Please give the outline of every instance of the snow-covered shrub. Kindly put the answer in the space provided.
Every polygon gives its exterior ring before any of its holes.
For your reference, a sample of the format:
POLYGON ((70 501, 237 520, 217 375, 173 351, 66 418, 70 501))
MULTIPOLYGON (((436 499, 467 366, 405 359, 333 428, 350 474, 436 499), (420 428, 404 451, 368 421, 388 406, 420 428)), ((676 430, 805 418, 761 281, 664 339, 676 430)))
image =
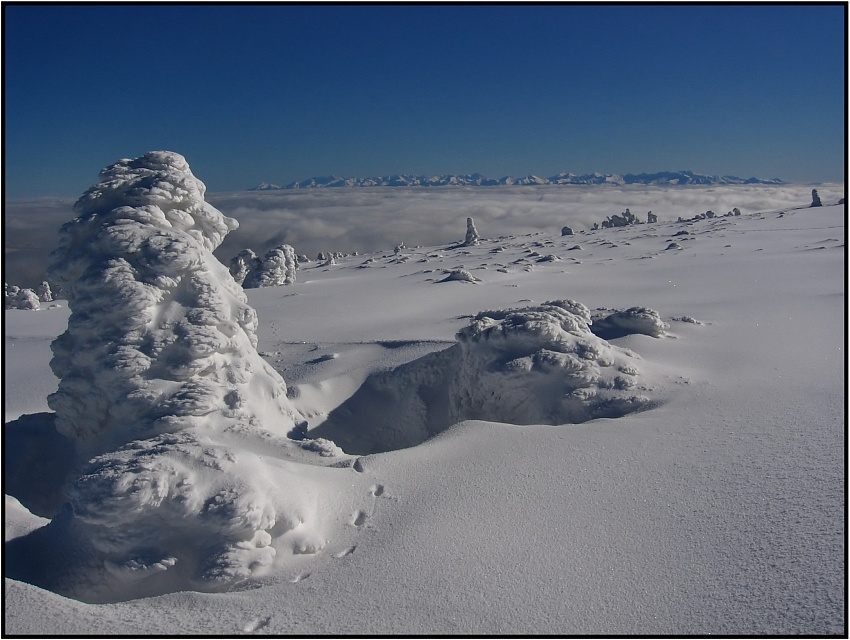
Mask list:
POLYGON ((38 297, 41 302, 50 302, 54 300, 53 294, 47 281, 43 281, 39 286, 38 291, 38 297))
POLYGON ((561 235, 563 236, 574 235, 572 228, 568 226, 564 226, 561 231, 561 235))
POLYGON ((481 281, 468 271, 461 269, 457 269, 449 272, 447 276, 437 282, 446 282, 455 281, 475 283, 481 281))
POLYGON ((242 285, 249 273, 256 269, 260 260, 255 253, 250 249, 245 249, 230 260, 229 270, 231 275, 238 284, 242 285))
POLYGON ((578 423, 601 417, 619 417, 650 406, 652 401, 640 392, 649 390, 640 384, 637 356, 598 337, 590 329, 590 312, 586 306, 573 300, 555 300, 532 307, 481 312, 457 333, 457 344, 394 369, 371 375, 357 392, 311 434, 330 438, 349 453, 363 454, 416 445, 462 420, 473 419, 520 424, 555 424, 578 423))
POLYGON ((633 393, 637 371, 631 354, 600 339, 590 331, 590 315, 587 307, 573 300, 555 300, 533 307, 479 313, 457 336, 461 349, 460 363, 452 393, 454 410, 465 418, 495 420, 518 424, 554 424, 582 422, 599 417, 617 417, 641 408, 649 401, 633 393))
POLYGON ((15 305, 20 288, 14 285, 9 285, 8 283, 4 283, 4 308, 15 308, 15 305))
POLYGON ((631 334, 642 334, 658 338, 663 336, 669 325, 662 321, 659 315, 655 310, 644 307, 634 307, 612 313, 598 318, 594 318, 592 327, 593 333, 607 340, 631 334))
POLYGON ((465 240, 462 246, 474 246, 479 245, 480 237, 476 228, 472 217, 467 217, 467 229, 466 233, 465 240))
MULTIPOLYGON (((70 542, 88 550, 86 573, 93 584, 102 584, 104 598, 115 598, 141 578, 154 580, 146 589, 152 593, 181 588, 214 588, 267 566, 276 553, 270 539, 298 525, 310 528, 310 515, 302 509, 309 485, 298 480, 295 460, 321 460, 285 436, 304 420, 288 399, 285 382, 256 352, 257 317, 240 286, 211 253, 238 224, 204 201, 205 185, 193 175, 183 156, 159 150, 132 160, 121 160, 101 171, 102 182, 88 190, 74 206, 79 217, 61 227, 60 247, 51 254, 50 276, 65 292, 71 312, 67 330, 53 342, 51 367, 59 380, 58 390, 48 398, 59 432, 74 439, 82 461, 91 458, 82 475, 66 489, 71 501, 70 516, 52 522, 70 542)), ((57 588, 72 593, 76 585, 65 585, 57 588)))
POLYGON ((31 289, 19 289, 16 294, 13 302, 12 303, 12 308, 23 310, 36 310, 40 309, 40 303, 38 295, 31 289))
POLYGON ((285 244, 279 246, 265 254, 263 258, 257 262, 253 270, 248 273, 243 282, 244 288, 254 288, 290 284, 296 281, 297 259, 293 247, 285 244))

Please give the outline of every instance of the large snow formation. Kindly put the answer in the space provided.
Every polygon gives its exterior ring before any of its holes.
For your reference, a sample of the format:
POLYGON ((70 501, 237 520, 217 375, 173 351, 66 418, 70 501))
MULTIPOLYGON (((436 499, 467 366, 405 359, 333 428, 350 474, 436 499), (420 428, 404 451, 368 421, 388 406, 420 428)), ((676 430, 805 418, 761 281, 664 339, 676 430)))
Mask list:
MULTIPOLYGON (((104 168, 101 182, 87 191, 74 206, 78 217, 62 227, 59 247, 52 255, 49 278, 63 288, 71 313, 66 331, 53 342, 51 368, 60 380, 58 389, 47 401, 56 414, 56 430, 76 441, 79 462, 88 461, 67 490, 71 507, 49 525, 57 537, 85 551, 81 560, 89 585, 57 584, 47 585, 67 594, 82 591, 87 598, 115 599, 144 577, 148 586, 128 593, 156 593, 183 588, 214 589, 268 567, 275 555, 272 539, 294 528, 311 528, 310 485, 298 478, 300 462, 322 463, 323 456, 286 436, 304 420, 288 399, 285 382, 256 352, 257 317, 240 286, 211 253, 238 224, 204 201, 205 185, 193 175, 183 156, 160 150, 104 168)), ((322 454, 342 453, 331 443, 323 443, 322 454)), ((321 543, 303 546, 315 550, 321 543)))
POLYGON ((370 375, 355 395, 328 416, 328 420, 308 433, 332 439, 350 453, 365 454, 415 446, 461 420, 473 419, 519 424, 555 424, 579 423, 598 418, 619 417, 651 406, 655 402, 644 394, 650 387, 639 384, 638 356, 591 333, 591 317, 587 306, 572 300, 555 300, 531 307, 480 312, 457 335, 457 344, 391 370, 370 375))

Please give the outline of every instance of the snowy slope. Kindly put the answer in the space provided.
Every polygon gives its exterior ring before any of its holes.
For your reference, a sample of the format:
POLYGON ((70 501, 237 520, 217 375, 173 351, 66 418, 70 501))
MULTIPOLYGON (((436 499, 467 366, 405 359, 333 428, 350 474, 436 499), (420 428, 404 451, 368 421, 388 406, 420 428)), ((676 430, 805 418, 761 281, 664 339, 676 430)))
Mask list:
MULTIPOLYGON (((285 378, 290 401, 308 423, 307 437, 363 426, 347 439, 357 450, 338 467, 308 466, 294 482, 321 488, 322 548, 311 554, 289 553, 283 543, 270 570, 220 594, 186 591, 108 604, 82 604, 6 576, 5 620, 7 633, 350 634, 844 634, 845 207, 833 205, 679 223, 665 222, 581 233, 568 237, 544 233, 493 239, 479 224, 479 245, 462 248, 463 220, 458 220, 458 244, 346 257, 329 266, 303 265, 294 284, 245 291, 258 313, 258 352, 285 378), (555 396, 536 368, 554 360, 563 365, 576 339, 611 349, 610 366, 599 348, 585 389, 604 389, 628 362, 647 406, 573 424, 524 424, 511 403, 488 402, 474 393, 517 390, 526 402, 555 396), (652 309, 658 315, 631 313, 619 337, 598 338, 573 324, 574 333, 560 334, 547 317, 528 314, 555 299, 583 304, 594 322, 631 308, 652 309), (465 360, 454 356, 477 319, 501 331, 508 317, 517 330, 505 359, 495 337, 465 360), (476 358, 499 363, 499 382, 461 384, 487 370, 476 358), (520 353, 526 335, 562 338, 520 353), (419 419, 452 397, 439 424, 419 419), (456 269, 475 275, 476 282, 443 280, 456 269), (434 426, 422 437, 408 437, 410 424, 434 426), (378 405, 383 426, 363 435, 378 405), (525 308, 524 322, 496 311, 525 308), (486 417, 469 409, 463 398, 487 408, 486 417), (539 374, 542 388, 527 381, 539 374)), ((6 434, 19 433, 34 421, 16 418, 49 410, 27 388, 52 389, 45 345, 63 330, 68 310, 5 311, 5 371, 25 367, 29 380, 6 376, 6 434)), ((43 523, 24 508, 6 500, 7 555, 26 547, 20 534, 43 523)), ((13 496, 33 500, 25 472, 16 467, 13 496)))

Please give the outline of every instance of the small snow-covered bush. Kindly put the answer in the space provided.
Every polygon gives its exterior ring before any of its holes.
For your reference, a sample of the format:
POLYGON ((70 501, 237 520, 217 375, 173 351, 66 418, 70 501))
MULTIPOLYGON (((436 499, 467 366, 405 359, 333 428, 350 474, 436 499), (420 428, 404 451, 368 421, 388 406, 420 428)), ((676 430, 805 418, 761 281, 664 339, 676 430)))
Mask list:
POLYGON ((461 350, 460 364, 452 394, 454 410, 465 418, 505 421, 516 424, 556 424, 582 422, 599 417, 617 417, 644 407, 649 399, 633 394, 638 370, 631 354, 600 339, 589 330, 590 314, 586 306, 573 300, 555 300, 533 307, 479 313, 457 336, 461 350))
POLYGON ((446 282, 455 281, 475 283, 479 282, 480 280, 468 271, 460 269, 450 271, 447 276, 437 282, 446 282))
POLYGON ((578 423, 594 419, 619 417, 651 406, 651 399, 640 393, 650 389, 639 384, 638 356, 605 341, 590 331, 591 314, 586 306, 573 300, 557 300, 530 307, 480 312, 458 333, 456 345, 393 369, 371 375, 357 392, 314 433, 332 439, 350 453, 364 454, 416 445, 461 420, 475 419, 516 424, 555 424, 578 423))
POLYGON ((593 333, 607 340, 631 334, 642 334, 658 338, 663 336, 669 325, 662 321, 658 313, 650 308, 642 307, 634 307, 612 313, 598 318, 594 318, 592 327, 593 333))
POLYGON ((40 310, 40 303, 38 295, 31 289, 20 289, 17 294, 14 300, 13 307, 20 310, 40 310))

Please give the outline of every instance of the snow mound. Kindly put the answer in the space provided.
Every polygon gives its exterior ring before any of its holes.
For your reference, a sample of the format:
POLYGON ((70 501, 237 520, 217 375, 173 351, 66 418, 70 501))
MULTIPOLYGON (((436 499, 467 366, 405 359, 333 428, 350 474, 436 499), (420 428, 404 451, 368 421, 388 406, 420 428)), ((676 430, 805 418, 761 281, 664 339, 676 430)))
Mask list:
POLYGON ((648 388, 638 384, 637 355, 608 343, 590 331, 590 312, 584 304, 571 300, 557 300, 526 308, 480 312, 458 333, 456 345, 393 369, 370 375, 356 394, 330 414, 327 421, 309 432, 312 437, 329 437, 349 454, 366 454, 414 446, 461 421, 471 419, 518 424, 559 424, 579 423, 598 418, 616 418, 650 406, 653 401, 637 392, 648 388))
POLYGON ((594 319, 592 327, 593 333, 602 338, 608 340, 634 334, 641 334, 657 338, 662 337, 669 325, 662 321, 658 313, 652 309, 644 307, 633 307, 628 309, 615 312, 599 318, 594 319))
POLYGON ((461 269, 457 269, 449 272, 447 276, 437 282, 440 283, 455 281, 464 282, 476 283, 481 280, 466 270, 461 269))
MULTIPOLYGON (((285 436, 305 421, 288 399, 286 383, 256 352, 257 317, 240 286, 211 253, 237 223, 204 201, 204 185, 193 176, 183 156, 169 152, 151 152, 140 158, 120 161, 103 170, 101 183, 85 193, 76 204, 77 218, 62 227, 59 248, 52 254, 51 277, 66 293, 71 314, 66 331, 53 342, 51 368, 60 380, 58 390, 47 399, 56 416, 56 430, 74 440, 80 463, 90 460, 81 475, 67 487, 72 515, 50 523, 59 536, 87 549, 84 562, 88 583, 103 584, 104 593, 124 594, 131 584, 164 571, 173 577, 145 586, 145 594, 190 587, 212 589, 262 570, 276 554, 271 539, 297 525, 312 526, 301 508, 313 493, 293 469, 299 461, 322 465, 322 458, 338 454, 332 443, 320 442, 312 449, 285 436)), ((74 595, 76 584, 59 584, 56 589, 74 595)), ((89 584, 82 597, 92 597, 89 584)))

